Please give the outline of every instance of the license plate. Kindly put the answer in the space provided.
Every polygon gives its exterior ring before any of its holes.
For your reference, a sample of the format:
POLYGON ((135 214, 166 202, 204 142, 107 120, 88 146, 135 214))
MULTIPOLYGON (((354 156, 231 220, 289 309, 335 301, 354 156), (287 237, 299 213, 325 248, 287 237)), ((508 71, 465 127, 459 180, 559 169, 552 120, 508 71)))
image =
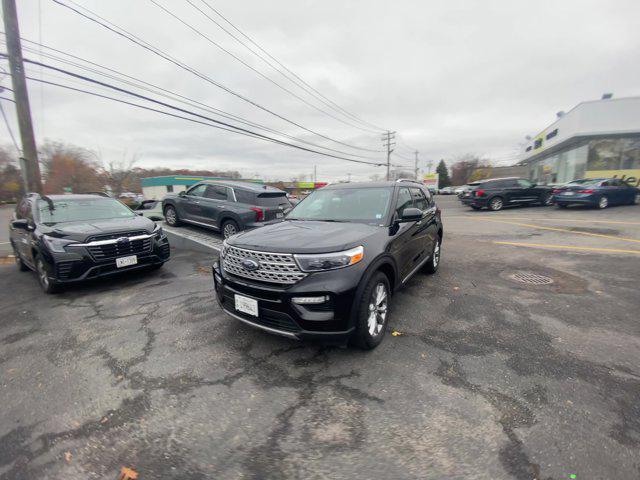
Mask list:
POLYGON ((126 266, 136 265, 138 262, 137 257, 136 255, 132 255, 130 256, 122 257, 116 259, 116 264, 117 268, 128 267, 126 266))
POLYGON ((280 212, 277 212, 276 214, 276 218, 283 218, 284 216, 284 214, 280 212))
POLYGON ((566 191, 568 192, 564 192, 563 195, 567 196, 568 195, 574 195, 574 192, 570 191, 566 191))
POLYGON ((258 317, 258 301, 254 299, 239 295, 235 294, 235 308, 237 311, 245 313, 254 316, 258 317))

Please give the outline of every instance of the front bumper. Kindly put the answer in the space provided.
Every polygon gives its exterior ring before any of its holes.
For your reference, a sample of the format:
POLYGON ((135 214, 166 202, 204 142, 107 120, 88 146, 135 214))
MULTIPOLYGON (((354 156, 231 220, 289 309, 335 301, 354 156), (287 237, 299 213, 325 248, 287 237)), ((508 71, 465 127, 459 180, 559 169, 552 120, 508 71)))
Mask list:
POLYGON ((132 253, 137 256, 137 264, 131 266, 118 268, 115 258, 96 259, 87 248, 78 247, 63 253, 49 253, 46 259, 49 264, 49 275, 51 280, 58 284, 67 284, 79 282, 90 279, 99 278, 161 264, 170 259, 170 248, 168 238, 164 234, 161 238, 152 237, 150 248, 146 251, 132 253))
POLYGON ((318 340, 334 343, 343 343, 349 338, 355 329, 353 317, 355 292, 357 288, 359 278, 362 274, 362 268, 344 269, 328 272, 320 272, 310 275, 296 284, 289 286, 272 286, 233 276, 223 271, 217 261, 213 267, 214 290, 220 307, 229 315, 251 326, 271 333, 302 340, 318 340), (258 317, 235 310, 235 295, 241 295, 258 301, 258 317), (299 305, 292 302, 293 296, 312 296, 327 295, 330 299, 323 304, 312 306, 299 305))

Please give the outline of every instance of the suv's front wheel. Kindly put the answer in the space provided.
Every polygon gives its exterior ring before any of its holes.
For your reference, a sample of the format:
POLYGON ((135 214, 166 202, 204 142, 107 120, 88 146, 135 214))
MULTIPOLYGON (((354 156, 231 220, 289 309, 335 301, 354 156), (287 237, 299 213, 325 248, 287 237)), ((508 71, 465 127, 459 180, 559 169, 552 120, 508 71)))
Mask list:
POLYGON ((383 338, 385 333, 388 321, 388 310, 390 294, 390 284, 386 275, 381 272, 377 272, 370 278, 365 287, 358 306, 357 317, 356 331, 354 335, 354 343, 359 347, 365 349, 372 349, 379 345, 383 338))
POLYGON ((59 291, 59 287, 49 276, 48 269, 41 255, 38 255, 35 259, 35 263, 36 271, 40 285, 42 289, 45 293, 50 294, 55 293, 59 291))

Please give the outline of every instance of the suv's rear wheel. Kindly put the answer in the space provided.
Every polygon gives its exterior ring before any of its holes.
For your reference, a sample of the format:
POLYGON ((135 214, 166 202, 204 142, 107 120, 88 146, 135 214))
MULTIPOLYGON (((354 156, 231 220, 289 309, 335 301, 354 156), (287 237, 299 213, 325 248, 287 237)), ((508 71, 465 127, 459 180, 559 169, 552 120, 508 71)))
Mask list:
POLYGON ((493 211, 498 211, 502 209, 504 205, 504 200, 500 197, 495 197, 490 200, 489 205, 489 209, 493 211))
POLYGON ((597 205, 599 209, 606 209, 609 204, 608 198, 604 195, 599 198, 598 205, 597 205))
POLYGON ((180 222, 175 207, 174 207, 170 205, 165 208, 164 214, 166 223, 170 226, 178 226, 180 222))
POLYGON ((36 271, 40 285, 43 291, 48 294, 55 293, 59 290, 58 285, 53 282, 49 277, 49 273, 47 268, 41 255, 38 255, 35 259, 35 263, 36 271))
POLYGON ((356 330, 353 341, 359 347, 365 349, 374 349, 382 340, 385 333, 388 321, 388 310, 390 294, 390 284, 386 275, 381 272, 377 272, 369 280, 363 291, 358 307, 356 330))
POLYGON ((226 239, 233 235, 234 235, 239 232, 239 228, 237 223, 233 220, 225 220, 222 225, 221 229, 223 234, 223 237, 226 239))

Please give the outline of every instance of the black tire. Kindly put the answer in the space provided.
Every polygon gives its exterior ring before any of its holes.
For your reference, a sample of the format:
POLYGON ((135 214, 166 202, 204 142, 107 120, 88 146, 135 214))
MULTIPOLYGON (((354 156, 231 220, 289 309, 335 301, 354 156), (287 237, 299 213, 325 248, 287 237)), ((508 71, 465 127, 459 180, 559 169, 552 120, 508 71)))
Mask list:
POLYGON ((176 210, 174 206, 168 205, 164 211, 164 219, 167 224, 172 227, 180 226, 180 221, 176 210))
POLYGON ((606 195, 602 195, 599 199, 598 201, 597 208, 600 209, 604 209, 608 207, 609 205, 609 201, 607 196, 606 195))
POLYGON ((16 264, 18 267, 19 271, 25 272, 30 270, 28 266, 25 264, 20 255, 20 254, 12 243, 12 246, 14 254, 16 264))
POLYGON ((376 272, 369 280, 366 285, 359 300, 356 315, 356 330, 352 339, 353 344, 361 349, 370 350, 378 346, 383 339, 388 325, 388 310, 390 294, 390 284, 386 275, 381 272, 376 272), (374 317, 376 324, 370 325, 369 320, 370 316, 374 311, 371 305, 376 304, 380 286, 384 287, 385 297, 383 305, 384 310, 381 323, 378 321, 382 312, 375 311, 374 317))
POLYGON ((481 207, 473 205, 469 206, 474 210, 478 211, 479 209, 480 211, 481 207))
POLYGON ((221 231, 224 238, 226 239, 240 231, 238 224, 234 220, 228 219, 223 222, 221 226, 221 231))
POLYGON ((441 258, 441 244, 442 242, 440 237, 438 235, 437 241, 435 245, 432 253, 429 259, 423 268, 424 272, 428 274, 432 274, 436 273, 440 264, 441 258))
POLYGON ((58 285, 49 276, 49 272, 48 268, 43 260, 41 256, 36 256, 35 259, 36 275, 37 273, 38 280, 42 289, 45 293, 50 294, 57 293, 60 289, 58 285))
POLYGON ((504 201, 502 197, 498 196, 494 197, 489 201, 488 206, 491 211, 497 211, 501 210, 504 206, 504 201))
POLYGON ((543 206, 549 206, 553 204, 553 195, 549 193, 542 194, 542 195, 540 199, 540 205, 543 206))

